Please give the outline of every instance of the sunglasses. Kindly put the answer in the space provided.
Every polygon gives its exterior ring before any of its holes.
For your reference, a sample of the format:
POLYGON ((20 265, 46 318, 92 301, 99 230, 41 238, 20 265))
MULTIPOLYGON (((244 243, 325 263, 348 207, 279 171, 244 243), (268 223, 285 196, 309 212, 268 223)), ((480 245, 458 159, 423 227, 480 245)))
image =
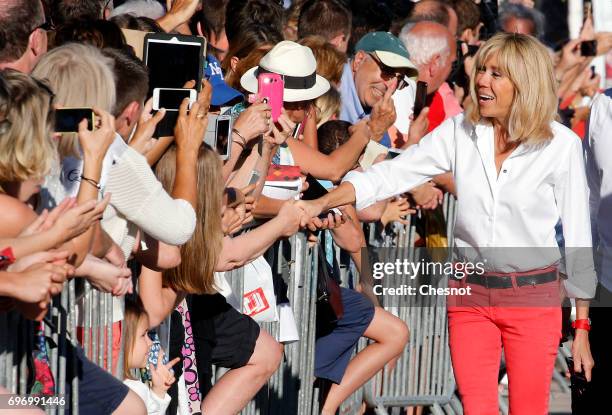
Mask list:
POLYGON ((397 68, 392 68, 386 65, 373 53, 367 53, 378 66, 381 73, 381 77, 384 81, 388 81, 394 78, 398 79, 397 89, 400 90, 407 86, 407 82, 405 78, 405 73, 396 69, 397 68))

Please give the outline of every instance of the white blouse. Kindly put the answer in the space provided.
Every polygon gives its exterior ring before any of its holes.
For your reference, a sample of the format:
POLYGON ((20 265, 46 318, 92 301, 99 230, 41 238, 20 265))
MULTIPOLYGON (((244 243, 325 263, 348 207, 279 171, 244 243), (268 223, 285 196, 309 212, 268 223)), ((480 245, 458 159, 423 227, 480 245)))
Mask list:
POLYGON ((554 137, 546 143, 538 146, 519 145, 503 163, 498 177, 495 163, 494 130, 490 124, 480 123, 474 126, 461 114, 447 120, 423 139, 394 159, 378 163, 365 172, 351 172, 343 179, 352 183, 355 189, 357 208, 362 209, 376 202, 405 192, 444 172, 453 172, 456 184, 457 200, 454 240, 457 248, 466 248, 488 258, 487 269, 500 272, 525 271, 544 268, 559 262, 561 257, 555 235, 555 225, 561 219, 566 247, 580 248, 581 255, 565 256, 565 266, 569 279, 564 283, 571 297, 592 298, 595 291, 596 279, 590 254, 591 238, 587 183, 580 139, 570 130, 555 121, 552 125, 554 137), (492 255, 482 255, 491 248, 498 248, 492 255), (528 248, 523 250, 499 248, 528 248), (534 248, 545 248, 534 253, 534 248))
POLYGON ((590 200, 593 238, 594 246, 598 251, 599 278, 601 283, 612 292, 612 96, 606 95, 601 95, 593 101, 591 109, 587 135, 584 140, 587 175, 590 191, 590 200))

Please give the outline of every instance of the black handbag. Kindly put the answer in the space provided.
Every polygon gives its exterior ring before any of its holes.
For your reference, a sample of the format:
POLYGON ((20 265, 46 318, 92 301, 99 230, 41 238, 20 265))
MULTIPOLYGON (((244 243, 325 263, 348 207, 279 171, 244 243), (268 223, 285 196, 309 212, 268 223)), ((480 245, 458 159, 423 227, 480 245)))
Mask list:
POLYGON ((328 323, 334 323, 341 319, 344 313, 341 291, 338 282, 332 277, 333 273, 325 257, 324 251, 320 243, 316 248, 318 252, 318 267, 317 290, 317 307, 318 319, 324 320, 328 323))

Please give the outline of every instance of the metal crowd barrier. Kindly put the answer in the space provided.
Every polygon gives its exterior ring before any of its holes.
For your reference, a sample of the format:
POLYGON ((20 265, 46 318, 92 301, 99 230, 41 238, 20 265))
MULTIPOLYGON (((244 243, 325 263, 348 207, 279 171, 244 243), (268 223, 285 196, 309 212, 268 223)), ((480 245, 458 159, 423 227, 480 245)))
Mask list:
MULTIPOLYGON (((274 274, 285 282, 287 287, 287 296, 293 310, 300 340, 285 345, 283 360, 279 369, 257 395, 241 413, 245 415, 309 415, 318 413, 318 391, 313 388, 314 376, 315 314, 317 256, 315 250, 309 249, 304 234, 298 234, 288 240, 280 241, 274 248, 272 268, 274 274)), ((226 275, 235 293, 242 293, 242 274, 240 269, 226 275)), ((273 337, 278 338, 280 326, 278 322, 261 324, 262 328, 269 332, 273 337)))
MULTIPOLYGON (((381 305, 407 323, 410 330, 410 342, 396 363, 378 374, 344 402, 340 409, 340 415, 358 414, 364 402, 373 407, 377 415, 400 413, 402 407, 428 406, 433 414, 462 414, 461 404, 455 395, 455 386, 449 354, 445 299, 440 296, 383 296, 381 305)), ((284 358, 279 369, 243 411, 242 415, 314 415, 319 413, 318 389, 314 388, 314 362, 316 315, 316 288, 318 254, 309 247, 304 235, 300 233, 275 245, 272 265, 273 273, 286 284, 288 297, 294 313, 300 341, 285 345, 284 358)), ((77 346, 77 326, 81 326, 82 348, 89 359, 120 378, 123 364, 123 346, 115 369, 112 364, 113 330, 113 300, 110 294, 100 293, 83 280, 72 280, 53 304, 45 320, 45 336, 51 340, 48 352, 50 366, 55 379, 56 393, 62 395, 66 393, 67 382, 71 381, 72 398, 65 408, 46 410, 50 414, 78 413, 78 378, 69 372, 68 355, 68 345, 77 346)), ((13 393, 26 394, 28 386, 28 358, 32 353, 34 323, 25 320, 16 312, 0 313, 0 384, 13 393)), ((413 260, 416 231, 413 226, 396 226, 396 232, 385 234, 378 242, 372 233, 369 240, 379 248, 385 248, 381 261, 407 258, 413 260)), ((225 274, 234 292, 242 301, 244 276, 241 268, 225 274)), ((447 237, 451 242, 455 203, 453 198, 446 197, 443 206, 444 215, 447 220, 447 237)), ((354 287, 359 276, 342 271, 343 285, 354 287)), ((265 323, 261 326, 274 337, 278 338, 280 323, 265 323)), ((354 353, 364 348, 368 341, 362 338, 354 353)), ((217 378, 225 372, 217 370, 217 378)), ((382 285, 391 283, 383 278, 382 285)), ((505 402, 499 401, 503 411, 505 402)), ((167 337, 160 333, 162 339, 167 337)))
MULTIPOLYGON (((433 414, 462 414, 461 406, 455 395, 455 386, 449 351, 446 311, 446 299, 442 296, 384 296, 380 297, 382 307, 394 314, 408 325, 410 332, 410 342, 396 363, 391 367, 386 368, 367 383, 364 389, 364 397, 369 406, 375 407, 376 415, 388 414, 387 408, 398 408, 414 406, 429 406, 433 414)), ((380 245, 382 257, 377 260, 384 262, 393 262, 397 259, 419 262, 418 253, 415 248, 416 227, 412 225, 398 226, 394 234, 387 234, 380 245)), ((443 205, 443 211, 447 224, 447 240, 452 241, 455 199, 446 195, 443 205)), ((384 288, 396 286, 391 278, 383 278, 380 282, 384 288)), ((416 287, 419 283, 419 278, 413 279, 401 279, 402 283, 416 287)), ((444 278, 434 277, 431 281, 438 281, 438 287, 443 288, 446 283, 444 278)))
MULTIPOLYGON (((55 298, 43 322, 44 333, 48 362, 53 378, 56 395, 66 396, 67 382, 71 382, 70 387, 71 391, 70 398, 63 407, 48 407, 44 410, 51 415, 78 414, 79 395, 78 390, 78 376, 73 372, 77 369, 76 354, 69 352, 69 347, 81 347, 89 359, 110 372, 112 365, 112 323, 113 311, 111 294, 104 294, 92 288, 85 280, 73 279, 64 288, 61 294, 55 298), (81 318, 82 334, 82 345, 77 338, 77 328, 79 313, 81 318)), ((8 313, 0 313, 0 384, 12 393, 27 394, 32 370, 32 355, 35 342, 34 330, 37 323, 25 319, 17 312, 13 311, 8 313)), ((122 347, 118 359, 116 376, 120 377, 123 355, 122 347)))

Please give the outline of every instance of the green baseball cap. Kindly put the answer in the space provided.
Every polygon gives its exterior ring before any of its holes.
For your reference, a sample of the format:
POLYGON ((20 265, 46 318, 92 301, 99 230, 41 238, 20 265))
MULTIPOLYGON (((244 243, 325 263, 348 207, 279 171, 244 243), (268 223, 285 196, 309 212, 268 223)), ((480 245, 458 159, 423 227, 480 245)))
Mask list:
POLYGON ((383 64, 392 68, 407 68, 407 76, 411 77, 419 75, 416 66, 410 60, 409 53, 404 44, 395 36, 390 33, 380 31, 378 32, 372 32, 365 35, 361 38, 355 46, 355 51, 362 51, 370 53, 375 53, 383 64))

